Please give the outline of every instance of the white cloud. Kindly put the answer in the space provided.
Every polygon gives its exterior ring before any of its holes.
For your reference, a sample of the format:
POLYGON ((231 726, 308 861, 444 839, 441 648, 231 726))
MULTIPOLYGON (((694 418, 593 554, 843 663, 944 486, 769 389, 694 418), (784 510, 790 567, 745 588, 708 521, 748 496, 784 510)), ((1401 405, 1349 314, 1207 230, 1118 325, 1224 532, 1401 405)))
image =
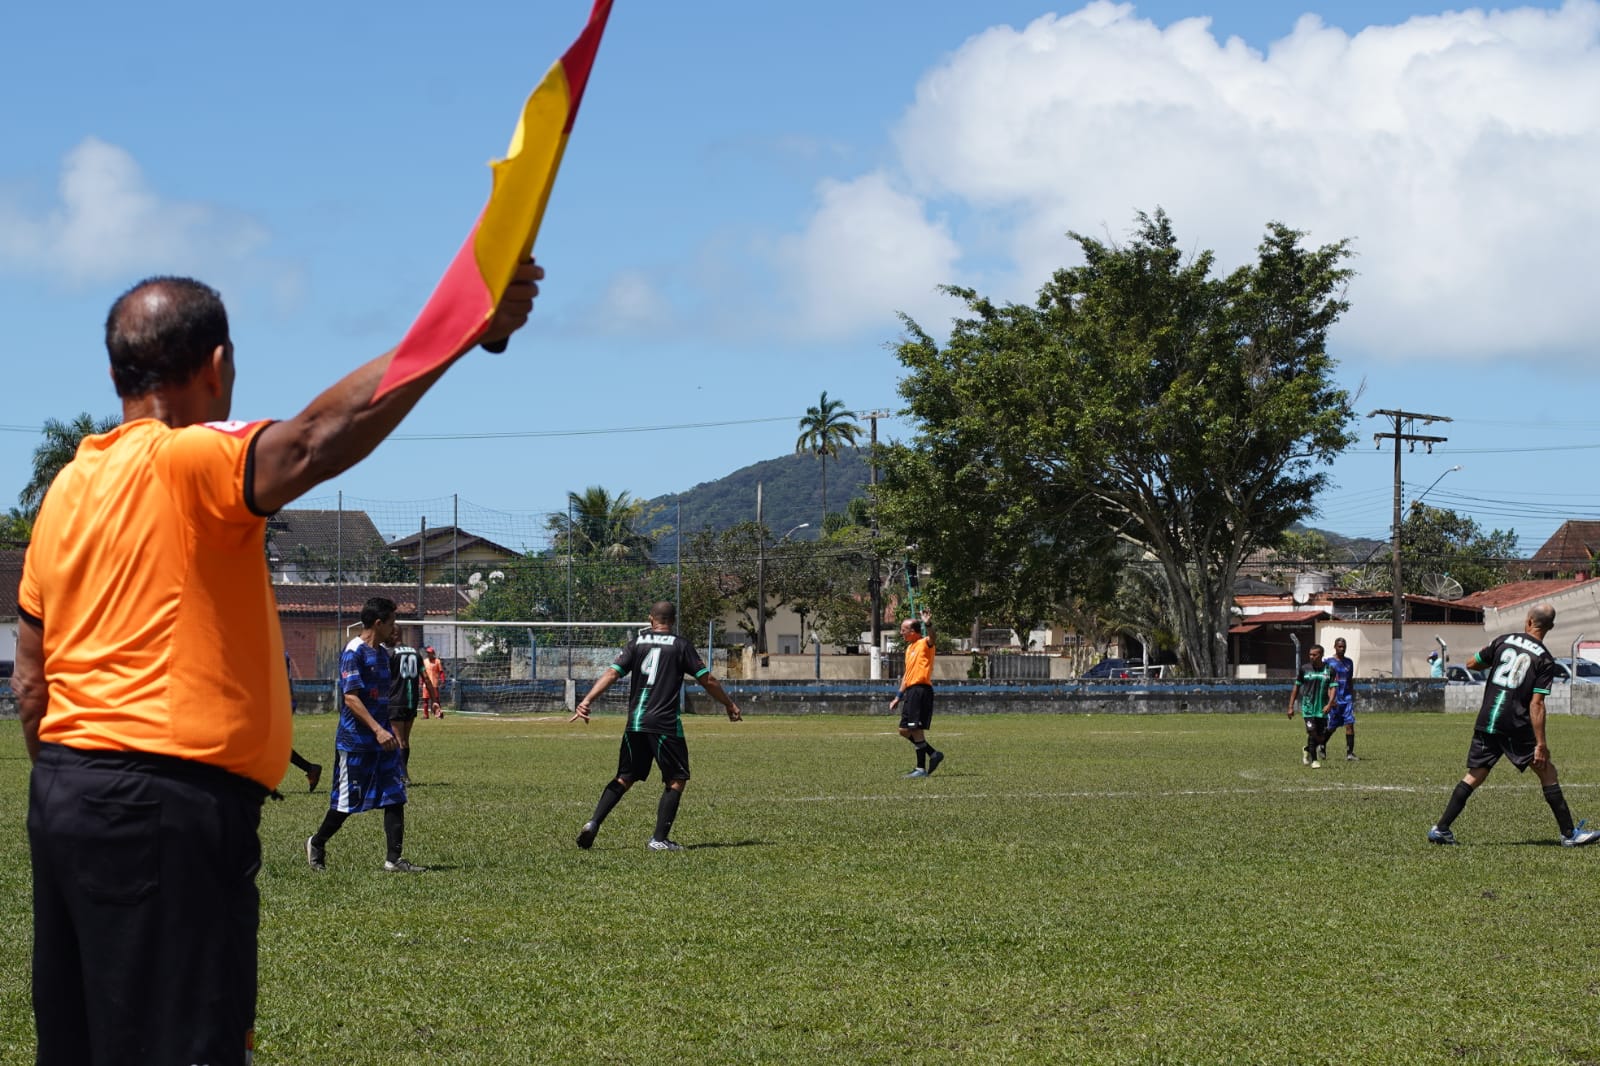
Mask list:
POLYGON ((45 211, 31 213, 19 204, 0 202, 0 263, 15 269, 46 272, 75 283, 124 278, 150 272, 212 274, 249 258, 266 244, 269 233, 257 222, 206 204, 166 200, 150 188, 137 161, 125 150, 90 136, 66 155, 57 186, 58 202, 45 211))
POLYGON ((965 230, 1002 230, 1006 276, 995 295, 1024 298, 1073 254, 1065 230, 1125 235, 1137 210, 1166 207, 1186 243, 1216 249, 1228 265, 1248 258, 1268 219, 1310 231, 1312 241, 1355 238, 1353 309, 1336 340, 1378 353, 1484 355, 1498 351, 1577 351, 1600 330, 1600 302, 1591 295, 1591 249, 1600 245, 1600 209, 1592 175, 1600 172, 1600 2, 1571 0, 1559 10, 1464 11, 1346 34, 1308 14, 1264 52, 1216 38, 1205 18, 1159 26, 1137 16, 1134 5, 1097 1, 1071 14, 1046 16, 1021 29, 995 27, 972 38, 925 75, 895 134, 896 164, 888 171, 825 187, 821 206, 805 232, 784 249, 818 325, 842 329, 953 276, 961 254, 946 224, 928 220, 934 208, 971 221, 965 230))
POLYGON ((945 222, 928 219, 924 206, 913 196, 895 188, 884 173, 872 173, 847 182, 827 181, 819 189, 820 206, 803 233, 781 241, 776 251, 784 296, 798 308, 790 329, 806 336, 841 336, 865 328, 892 329, 894 313, 903 311, 918 319, 951 313, 952 302, 937 291, 938 285, 952 280, 959 249, 945 222))

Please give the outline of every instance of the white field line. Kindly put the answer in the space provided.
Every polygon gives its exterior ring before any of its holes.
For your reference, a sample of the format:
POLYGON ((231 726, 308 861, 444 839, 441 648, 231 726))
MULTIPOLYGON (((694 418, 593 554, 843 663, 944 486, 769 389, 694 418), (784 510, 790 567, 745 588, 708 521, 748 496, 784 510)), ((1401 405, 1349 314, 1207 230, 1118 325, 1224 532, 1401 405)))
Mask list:
MULTIPOLYGON (((1167 799, 1172 798, 1271 795, 1304 795, 1330 793, 1371 793, 1436 794, 1448 799, 1450 781, 1440 785, 1331 784, 1319 786, 1194 789, 1150 791, 1126 790, 1040 791, 1003 793, 932 793, 923 791, 869 795, 835 795, 782 797, 765 797, 755 802, 831 803, 882 802, 888 800, 904 800, 917 802, 971 800, 986 802, 998 801, 1167 799)), ((1563 791, 1593 789, 1600 784, 1572 784, 1563 782, 1563 791)), ((1490 786, 1486 784, 1477 791, 1517 791, 1513 785, 1490 786)), ((738 802, 738 798, 720 797, 719 802, 738 802)))

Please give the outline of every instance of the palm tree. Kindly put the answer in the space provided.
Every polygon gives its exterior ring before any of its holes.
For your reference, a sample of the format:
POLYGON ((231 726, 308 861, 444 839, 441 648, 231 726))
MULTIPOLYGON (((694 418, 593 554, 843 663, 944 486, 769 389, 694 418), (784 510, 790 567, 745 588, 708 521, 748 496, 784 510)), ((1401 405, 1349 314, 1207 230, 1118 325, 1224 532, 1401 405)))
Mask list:
POLYGON ((570 512, 548 515, 547 526, 554 535, 554 546, 558 553, 583 558, 603 558, 615 562, 649 562, 656 537, 637 528, 651 517, 645 513, 646 502, 634 498, 626 491, 613 495, 602 486, 590 486, 581 493, 568 492, 570 512))
POLYGON ((37 516, 39 508, 49 487, 62 468, 73 459, 80 444, 85 437, 107 432, 119 425, 122 419, 116 417, 96 419, 85 411, 67 424, 55 419, 46 419, 42 431, 42 439, 33 452, 31 477, 18 497, 22 515, 31 523, 37 516))
POLYGON ((826 528, 827 509, 826 500, 826 462, 828 457, 838 458, 841 446, 856 447, 861 430, 855 422, 855 413, 844 409, 843 401, 830 400, 825 390, 821 394, 819 405, 810 407, 798 423, 801 431, 796 443, 796 453, 811 451, 821 462, 822 522, 819 526, 819 537, 826 528))

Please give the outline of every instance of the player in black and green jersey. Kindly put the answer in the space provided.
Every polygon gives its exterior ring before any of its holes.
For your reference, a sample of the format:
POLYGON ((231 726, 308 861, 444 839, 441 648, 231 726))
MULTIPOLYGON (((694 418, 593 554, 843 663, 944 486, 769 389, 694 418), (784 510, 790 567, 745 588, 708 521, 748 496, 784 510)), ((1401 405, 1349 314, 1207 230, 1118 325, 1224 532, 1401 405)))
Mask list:
POLYGON ((1292 718, 1298 710, 1304 722, 1307 736, 1302 763, 1320 769, 1318 750, 1327 740, 1327 722, 1334 696, 1336 673, 1323 659, 1324 648, 1314 643, 1308 651, 1308 660, 1300 669, 1291 692, 1287 716, 1292 718))
POLYGON ((649 612, 650 630, 631 639, 577 707, 571 720, 589 721, 592 704, 616 680, 625 675, 631 680, 628 715, 615 778, 606 783, 591 819, 581 828, 576 841, 580 848, 590 848, 602 822, 624 793, 636 782, 648 777, 652 763, 660 766, 665 788, 658 804, 657 825, 647 847, 655 851, 683 850, 669 835, 690 773, 687 748, 681 721, 681 690, 683 678, 692 676, 725 710, 730 721, 741 721, 740 709, 704 663, 690 641, 673 633, 676 620, 675 604, 663 600, 653 605, 649 612))
POLYGON ((1582 821, 1574 825, 1545 736, 1546 701, 1557 667, 1542 640, 1554 625, 1556 613, 1553 605, 1542 602, 1528 612, 1523 633, 1504 634, 1466 660, 1466 668, 1490 671, 1468 756, 1466 774, 1455 787, 1442 816, 1426 835, 1430 842, 1447 846, 1457 843, 1450 826, 1499 759, 1504 755, 1520 772, 1531 766, 1543 787, 1543 795, 1557 821, 1563 846, 1582 846, 1600 839, 1600 830, 1586 830, 1582 821))

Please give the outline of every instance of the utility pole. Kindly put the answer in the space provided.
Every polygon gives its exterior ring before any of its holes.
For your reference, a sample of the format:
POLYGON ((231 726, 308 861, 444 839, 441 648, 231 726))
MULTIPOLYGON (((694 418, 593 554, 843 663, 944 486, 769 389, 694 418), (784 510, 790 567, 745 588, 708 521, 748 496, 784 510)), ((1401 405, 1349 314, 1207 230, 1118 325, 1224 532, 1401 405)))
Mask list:
POLYGON ((859 414, 857 418, 869 420, 870 424, 869 477, 870 519, 870 535, 871 541, 869 591, 872 616, 871 624, 870 679, 881 680, 881 644, 882 584, 877 542, 879 532, 877 498, 877 424, 879 419, 891 417, 888 411, 873 411, 859 414))
POLYGON ((1375 447, 1381 448, 1383 440, 1394 440, 1394 476, 1392 542, 1392 676, 1397 679, 1402 676, 1404 603, 1402 591, 1401 556, 1402 489, 1402 441, 1414 452, 1417 443, 1423 443, 1430 455, 1434 444, 1446 442, 1448 438, 1416 434, 1413 430, 1419 422, 1424 426, 1437 422, 1452 422, 1450 417, 1395 410, 1376 410, 1366 417, 1384 417, 1392 420, 1392 432, 1374 434, 1375 447))
POLYGON ((758 481, 756 497, 756 520, 758 536, 758 553, 756 610, 757 614, 757 652, 762 667, 768 666, 768 658, 766 637, 765 552, 766 530, 763 524, 762 491, 762 483, 758 481))

